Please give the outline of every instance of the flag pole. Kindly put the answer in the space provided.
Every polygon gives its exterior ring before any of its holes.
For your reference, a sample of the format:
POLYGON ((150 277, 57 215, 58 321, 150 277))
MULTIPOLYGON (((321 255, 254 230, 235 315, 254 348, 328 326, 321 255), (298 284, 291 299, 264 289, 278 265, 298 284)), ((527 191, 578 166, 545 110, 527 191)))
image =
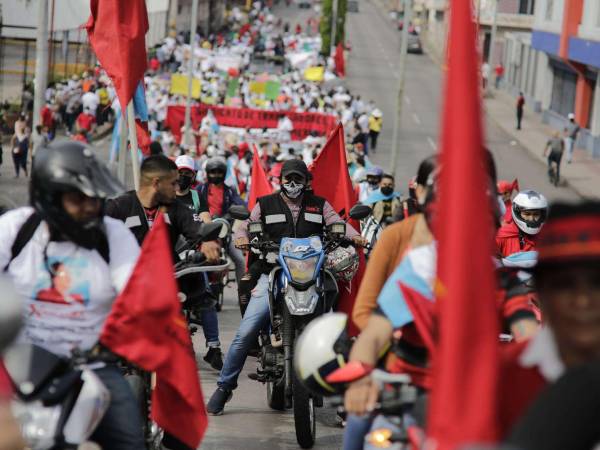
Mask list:
POLYGON ((127 144, 127 123, 125 115, 125 111, 121 107, 120 113, 121 117, 119 122, 120 132, 119 139, 118 162, 118 167, 117 172, 119 180, 125 185, 127 153, 126 154, 127 144))
POLYGON ((188 72, 188 86, 186 103, 184 127, 183 142, 188 148, 193 147, 194 151, 191 153, 195 154, 195 146, 192 146, 191 121, 191 107, 195 56, 195 40, 197 24, 198 6, 199 0, 192 0, 190 33, 190 52, 188 72))
MULTIPOLYGON (((134 105, 131 99, 127 107, 125 118, 126 118, 129 131, 129 139, 134 183, 134 187, 137 191, 139 187, 140 171, 138 153, 138 147, 136 131, 134 105)), ((124 148, 123 151, 124 159, 126 159, 126 153, 124 148)))

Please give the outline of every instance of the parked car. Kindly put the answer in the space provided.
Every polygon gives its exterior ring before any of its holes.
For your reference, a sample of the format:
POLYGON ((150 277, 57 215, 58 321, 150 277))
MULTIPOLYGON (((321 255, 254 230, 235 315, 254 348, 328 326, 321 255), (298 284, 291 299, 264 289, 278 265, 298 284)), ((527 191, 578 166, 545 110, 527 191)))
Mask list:
POLYGON ((359 4, 358 0, 348 0, 347 3, 347 12, 356 13, 360 12, 359 11, 359 4))
POLYGON ((407 51, 408 53, 423 54, 423 50, 421 41, 419 35, 415 33, 409 33, 408 36, 407 51))

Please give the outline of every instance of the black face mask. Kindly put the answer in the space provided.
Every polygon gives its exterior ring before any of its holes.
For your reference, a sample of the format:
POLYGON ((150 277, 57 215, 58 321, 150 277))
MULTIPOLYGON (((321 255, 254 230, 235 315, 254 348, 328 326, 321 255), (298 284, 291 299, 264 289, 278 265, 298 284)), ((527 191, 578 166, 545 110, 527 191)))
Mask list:
POLYGON ((193 180, 193 178, 188 176, 180 175, 177 181, 180 189, 182 191, 189 189, 192 184, 193 180))
POLYGON ((207 179, 209 183, 218 185, 224 183, 225 177, 222 175, 208 175, 207 179))
POLYGON ((382 194, 386 196, 387 196, 391 195, 394 191, 393 187, 387 186, 380 188, 382 194))

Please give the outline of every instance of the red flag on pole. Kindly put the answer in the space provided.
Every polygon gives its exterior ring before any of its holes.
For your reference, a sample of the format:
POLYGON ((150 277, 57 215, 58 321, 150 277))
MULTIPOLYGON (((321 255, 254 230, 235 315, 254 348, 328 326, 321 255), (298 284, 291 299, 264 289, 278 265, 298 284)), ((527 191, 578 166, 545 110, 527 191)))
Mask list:
POLYGON ((91 15, 85 26, 87 30, 90 43, 101 65, 113 81, 121 107, 125 110, 146 70, 147 62, 145 39, 145 35, 149 27, 145 0, 90 0, 91 15))
POLYGON ((336 74, 341 78, 345 78, 345 68, 344 51, 344 47, 341 41, 337 46, 335 52, 334 61, 336 74))
POLYGON ((256 146, 253 146, 253 160, 251 176, 251 185, 248 200, 248 207, 250 211, 253 209, 258 198, 272 193, 272 187, 268 180, 261 162, 256 146))
MULTIPOLYGON (((323 197, 329 202, 342 218, 346 219, 350 210, 358 200, 348 170, 343 127, 340 122, 329 137, 323 149, 311 166, 310 170, 313 176, 312 186, 316 195, 323 197)), ((355 299, 364 271, 365 261, 363 252, 359 250, 360 260, 359 269, 352 282, 347 285, 339 284, 340 296, 338 303, 338 310, 346 313, 351 318, 355 299)), ((357 335, 359 331, 352 321, 349 328, 350 335, 357 335)), ((360 230, 360 225, 357 221, 349 220, 349 224, 356 230, 360 230)))
POLYGON ((185 319, 182 314, 177 285, 174 277, 172 253, 164 216, 161 214, 143 243, 141 254, 127 285, 115 302, 101 334, 100 341, 112 351, 147 371, 156 373, 157 380, 152 399, 152 415, 157 424, 189 446, 195 448, 199 445, 208 423, 192 345, 185 319))
POLYGON ((498 330, 496 306, 494 297, 495 283, 492 261, 493 247, 493 225, 491 208, 475 215, 465 215, 454 207, 455 199, 459 197, 469 198, 475 205, 490 205, 487 156, 484 152, 478 57, 474 39, 475 27, 470 0, 453 0, 451 4, 448 64, 441 144, 438 217, 435 228, 438 240, 438 249, 436 294, 439 320, 438 346, 432 362, 433 378, 428 424, 428 435, 432 442, 432 447, 441 450, 455 449, 464 443, 493 443, 498 436, 497 409, 497 386, 499 365, 498 330))

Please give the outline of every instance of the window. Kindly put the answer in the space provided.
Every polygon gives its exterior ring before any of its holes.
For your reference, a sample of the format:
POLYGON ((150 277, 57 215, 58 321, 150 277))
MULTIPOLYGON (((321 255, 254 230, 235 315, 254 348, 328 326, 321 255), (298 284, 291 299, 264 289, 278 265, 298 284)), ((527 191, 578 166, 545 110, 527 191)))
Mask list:
POLYGON ((545 16, 546 21, 551 21, 553 20, 554 12, 554 0, 545 0, 547 1, 546 5, 546 9, 545 16))
POLYGON ((535 4, 535 0, 519 0, 519 14, 523 14, 530 15, 534 14, 535 4))
POLYGON ((576 91, 577 77, 576 73, 572 71, 563 65, 553 65, 553 79, 552 98, 550 108, 553 111, 563 116, 566 116, 574 110, 575 99, 576 91))

